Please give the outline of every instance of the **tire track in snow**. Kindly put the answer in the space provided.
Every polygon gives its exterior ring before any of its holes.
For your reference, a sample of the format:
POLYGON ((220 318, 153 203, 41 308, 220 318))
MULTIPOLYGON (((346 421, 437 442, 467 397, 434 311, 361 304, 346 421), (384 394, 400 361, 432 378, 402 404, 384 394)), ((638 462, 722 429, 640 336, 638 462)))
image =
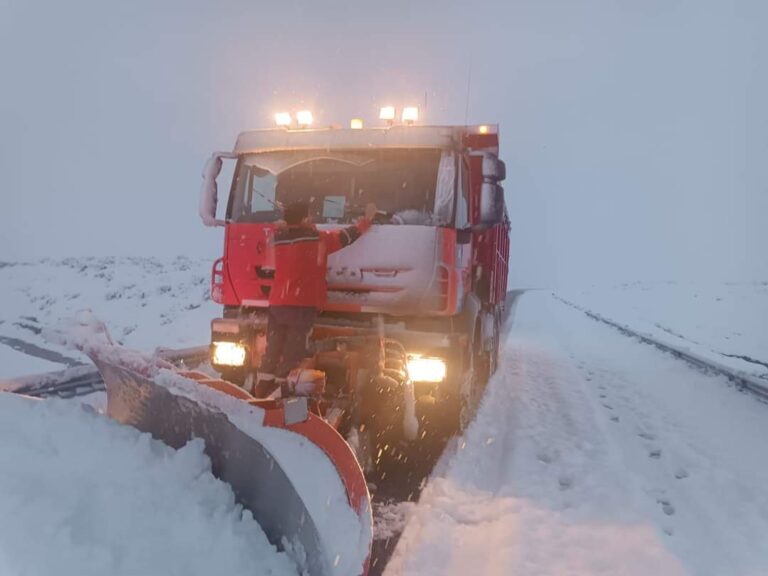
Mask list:
POLYGON ((734 395, 722 386, 723 378, 713 371, 692 370, 679 360, 624 338, 615 338, 614 326, 591 321, 566 303, 561 303, 562 311, 555 313, 558 323, 567 327, 574 336, 568 347, 596 404, 610 425, 610 438, 639 497, 635 506, 659 527, 668 548, 684 561, 691 574, 696 576, 747 575, 768 573, 768 500, 764 492, 768 471, 761 463, 762 440, 768 433, 765 404, 745 395, 734 395))

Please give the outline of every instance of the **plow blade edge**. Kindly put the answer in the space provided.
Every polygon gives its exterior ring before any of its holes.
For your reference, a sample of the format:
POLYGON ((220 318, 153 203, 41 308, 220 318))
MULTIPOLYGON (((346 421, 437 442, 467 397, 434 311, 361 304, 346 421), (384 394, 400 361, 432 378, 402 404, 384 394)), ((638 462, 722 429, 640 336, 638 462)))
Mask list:
POLYGON ((231 486, 237 502, 251 512, 266 534, 271 543, 294 554, 309 574, 324 576, 332 572, 317 529, 304 503, 286 473, 266 447, 233 424, 223 412, 172 392, 133 370, 95 358, 95 362, 104 379, 108 396, 108 415, 115 420, 151 434, 154 438, 176 449, 180 448, 193 438, 201 438, 205 444, 205 452, 211 461, 213 475, 231 486))

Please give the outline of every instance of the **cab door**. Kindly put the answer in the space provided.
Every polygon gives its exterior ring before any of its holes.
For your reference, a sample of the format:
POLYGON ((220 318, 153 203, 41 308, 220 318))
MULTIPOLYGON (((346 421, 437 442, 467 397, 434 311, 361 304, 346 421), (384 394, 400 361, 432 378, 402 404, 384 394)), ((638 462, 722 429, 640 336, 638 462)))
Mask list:
POLYGON ((471 231, 471 206, 470 202, 471 196, 470 166, 467 156, 457 154, 458 176, 456 180, 455 206, 456 252, 456 263, 459 282, 458 292, 459 302, 463 302, 465 296, 470 292, 472 285, 472 263, 473 235, 471 231))

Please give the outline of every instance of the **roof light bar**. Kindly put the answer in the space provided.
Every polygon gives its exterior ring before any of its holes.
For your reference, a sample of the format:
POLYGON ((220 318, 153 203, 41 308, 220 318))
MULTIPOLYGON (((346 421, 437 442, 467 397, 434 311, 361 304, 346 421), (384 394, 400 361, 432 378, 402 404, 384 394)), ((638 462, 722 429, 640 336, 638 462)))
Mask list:
POLYGON ((385 106, 380 108, 379 119, 384 120, 392 123, 395 119, 396 115, 395 106, 385 106))
POLYGON ((282 127, 290 127, 292 123, 292 118, 290 113, 286 112, 279 112, 274 115, 275 122, 277 126, 282 127))
POLYGON ((411 125, 415 123, 418 119, 419 113, 418 107, 412 106, 403 108, 401 119, 404 124, 411 125))
POLYGON ((475 133, 482 135, 492 135, 498 133, 498 125, 488 124, 481 125, 474 125, 467 128, 475 133))
POLYGON ((298 112, 297 112, 296 116, 298 124, 300 128, 305 128, 311 126, 313 123, 313 116, 311 111, 307 110, 303 110, 298 112))

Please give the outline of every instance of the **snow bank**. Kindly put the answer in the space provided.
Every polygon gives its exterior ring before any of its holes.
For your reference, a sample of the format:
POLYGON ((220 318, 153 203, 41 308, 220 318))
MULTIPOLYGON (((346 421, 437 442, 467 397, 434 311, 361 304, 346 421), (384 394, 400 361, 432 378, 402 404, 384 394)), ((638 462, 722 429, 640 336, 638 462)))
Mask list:
POLYGON ((3 575, 62 576, 163 574, 167 575, 264 574, 281 575, 296 574, 296 568, 287 556, 271 547, 257 523, 235 503, 229 487, 212 477, 201 443, 195 440, 177 452, 131 428, 124 427, 72 403, 55 400, 37 401, 8 394, 0 394, 0 571, 3 575))
POLYGON ((747 576, 768 574, 768 471, 765 444, 768 431, 767 405, 733 389, 724 378, 704 374, 658 350, 626 337, 543 293, 528 293, 521 298, 511 335, 503 347, 499 373, 492 380, 477 417, 442 470, 430 480, 402 536, 386 575, 472 574, 530 576, 580 575, 747 576))
MULTIPOLYGON (((143 350, 152 350, 156 347, 180 348, 204 344, 209 339, 210 319, 220 314, 220 306, 211 301, 209 296, 211 260, 180 257, 171 259, 139 258, 71 258, 0 267, 0 283, 2 294, 0 305, 0 336, 21 340, 43 348, 49 348, 78 361, 87 362, 86 358, 45 342, 40 332, 57 324, 60 318, 70 316, 83 309, 88 309, 108 324, 115 342, 143 350)), ((40 371, 37 366, 28 366, 29 360, 21 355, 5 355, 0 364, 0 379, 40 371)), ((44 371, 55 370, 56 366, 49 368, 41 366, 44 371)), ((7 347, 0 341, 0 350, 7 347)))
POLYGON ((129 369, 153 381, 175 395, 185 397, 216 412, 224 414, 236 427, 256 440, 269 451, 291 480, 317 528, 334 576, 358 576, 368 554, 371 537, 370 511, 366 508, 360 517, 350 506, 344 486, 332 462, 320 449, 301 435, 285 430, 263 426, 264 413, 262 409, 180 376, 169 363, 157 357, 115 345, 106 325, 90 311, 79 311, 71 318, 60 319, 55 326, 44 331, 46 339, 67 349, 83 352, 89 356, 129 369))
POLYGON ((23 376, 30 374, 39 374, 57 370, 61 368, 60 364, 51 362, 47 360, 28 355, 22 352, 0 343, 0 372, 4 378, 13 378, 23 376))
POLYGON ((738 283, 690 283, 680 282, 648 283, 636 282, 614 286, 564 290, 559 294, 568 300, 639 332, 676 347, 686 349, 736 370, 768 379, 768 303, 768 282, 738 283))

